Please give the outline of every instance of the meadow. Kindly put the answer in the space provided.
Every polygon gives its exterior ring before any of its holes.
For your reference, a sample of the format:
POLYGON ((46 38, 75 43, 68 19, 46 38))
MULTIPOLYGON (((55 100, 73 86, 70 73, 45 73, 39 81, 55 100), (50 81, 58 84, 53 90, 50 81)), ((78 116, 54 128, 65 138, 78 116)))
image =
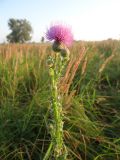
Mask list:
MULTIPOLYGON (((120 160, 120 41, 116 40, 105 40, 107 41, 91 42, 75 42, 70 49, 70 59, 64 72, 64 75, 61 79, 59 86, 59 93, 63 96, 62 103, 64 115, 64 139, 68 152, 68 160, 120 160)), ((49 124, 51 120, 50 105, 51 98, 50 87, 50 82, 47 63, 47 57, 50 55, 54 56, 55 53, 51 50, 51 43, 42 43, 40 44, 0 44, 0 160, 43 160, 51 139, 49 131, 49 124)), ((52 156, 48 158, 52 160, 52 156)))

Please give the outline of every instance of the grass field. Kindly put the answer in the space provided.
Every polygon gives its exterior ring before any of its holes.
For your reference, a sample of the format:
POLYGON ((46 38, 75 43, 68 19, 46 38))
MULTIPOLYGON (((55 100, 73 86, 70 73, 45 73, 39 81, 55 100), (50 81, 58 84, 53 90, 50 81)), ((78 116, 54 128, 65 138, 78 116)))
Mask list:
MULTIPOLYGON (((59 85, 59 90, 64 99, 62 101, 64 114, 64 140, 69 154, 68 157, 69 160, 120 160, 120 41, 114 40, 106 40, 108 41, 94 42, 75 42, 70 49, 71 57, 64 74, 59 85)), ((50 83, 47 63, 46 63, 48 55, 54 55, 49 44, 8 44, 4 45, 0 45, 0 160, 42 160, 47 150, 51 139, 49 131, 49 124, 51 120, 50 105, 51 96, 50 91, 50 83)), ((51 156, 49 159, 52 160, 51 156)))

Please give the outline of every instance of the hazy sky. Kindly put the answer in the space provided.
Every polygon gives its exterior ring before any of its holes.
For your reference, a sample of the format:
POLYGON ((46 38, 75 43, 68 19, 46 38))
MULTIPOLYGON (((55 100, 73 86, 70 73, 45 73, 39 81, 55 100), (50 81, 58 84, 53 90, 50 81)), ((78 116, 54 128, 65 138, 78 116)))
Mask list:
POLYGON ((33 34, 33 38, 32 40, 36 41, 40 41, 42 35, 43 37, 46 30, 46 29, 51 23, 52 22, 56 22, 56 21, 71 25, 75 39, 86 40, 100 40, 110 38, 120 38, 120 0, 0 0, 0 42, 4 41, 6 36, 10 31, 7 24, 10 17, 11 18, 18 18, 22 19, 26 18, 30 22, 32 26, 34 31, 33 34))

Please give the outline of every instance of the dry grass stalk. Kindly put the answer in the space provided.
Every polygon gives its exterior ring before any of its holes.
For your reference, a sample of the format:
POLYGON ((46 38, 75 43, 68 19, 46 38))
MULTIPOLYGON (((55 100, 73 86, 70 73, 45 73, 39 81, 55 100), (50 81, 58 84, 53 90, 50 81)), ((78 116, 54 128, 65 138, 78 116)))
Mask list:
POLYGON ((64 77, 62 77, 62 78, 58 87, 59 87, 60 92, 67 95, 71 84, 78 68, 80 63, 81 63, 81 62, 85 55, 84 52, 85 54, 85 49, 83 46, 80 52, 78 56, 77 54, 77 57, 70 60, 70 61, 67 67, 66 72, 64 77))
POLYGON ((113 54, 107 58, 101 66, 98 72, 101 73, 102 73, 107 64, 112 60, 115 55, 113 54))
POLYGON ((66 112, 66 109, 68 111, 71 106, 72 99, 74 96, 76 92, 76 90, 74 90, 70 92, 70 94, 64 97, 64 104, 65 108, 64 106, 66 112))
POLYGON ((80 51, 79 57, 76 58, 78 58, 75 62, 71 72, 71 76, 69 80, 68 81, 68 85, 67 94, 69 89, 69 88, 72 82, 76 72, 79 66, 79 65, 81 62, 84 56, 85 50, 85 48, 82 48, 81 53, 80 51))
POLYGON ((85 59, 83 63, 82 68, 81 75, 84 75, 87 67, 88 58, 86 56, 85 59))

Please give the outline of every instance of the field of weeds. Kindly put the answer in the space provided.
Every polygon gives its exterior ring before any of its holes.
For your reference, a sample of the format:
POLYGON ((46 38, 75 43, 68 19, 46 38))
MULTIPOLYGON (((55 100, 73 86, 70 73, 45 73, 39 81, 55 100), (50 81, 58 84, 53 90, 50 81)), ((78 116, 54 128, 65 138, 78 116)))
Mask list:
MULTIPOLYGON (((106 40, 108 41, 94 42, 75 42, 70 49, 71 54, 70 59, 66 67, 64 76, 63 76, 59 85, 59 91, 64 97, 62 100, 64 116, 64 139, 68 152, 68 160, 120 160, 120 41, 112 40, 106 40)), ((49 55, 55 55, 51 49, 51 45, 45 43, 43 44, 12 44, 0 45, 0 160, 43 160, 51 139, 49 131, 49 124, 51 120, 50 109, 50 102, 51 98, 50 87, 50 83, 48 71, 48 67, 46 62, 49 55)), ((49 159, 52 160, 52 153, 49 159)))

